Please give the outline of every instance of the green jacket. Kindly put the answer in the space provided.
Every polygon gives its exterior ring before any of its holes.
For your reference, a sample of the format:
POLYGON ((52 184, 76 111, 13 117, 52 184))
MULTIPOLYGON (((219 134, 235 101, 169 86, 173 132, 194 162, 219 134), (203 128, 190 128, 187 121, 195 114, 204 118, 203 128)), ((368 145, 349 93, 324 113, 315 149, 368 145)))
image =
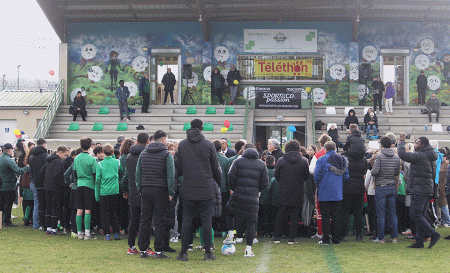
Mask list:
POLYGON ((220 188, 222 193, 225 192, 229 192, 230 190, 229 186, 228 185, 228 173, 232 162, 229 159, 218 152, 217 151, 217 156, 219 164, 222 170, 222 181, 221 186, 220 188))
POLYGON ((268 188, 269 188, 269 194, 271 197, 272 202, 271 205, 276 206, 277 206, 278 202, 277 201, 279 186, 279 182, 273 177, 270 181, 268 188))
POLYGON ((27 171, 30 171, 30 167, 26 166, 22 168, 18 167, 17 163, 14 162, 14 161, 9 154, 5 153, 3 153, 0 157, 0 176, 2 183, 1 187, 1 191, 8 191, 15 190, 16 185, 17 181, 17 177, 27 171))
POLYGON ((23 200, 34 200, 33 193, 29 188, 23 188, 22 195, 23 200))
POLYGON ((73 165, 73 169, 75 173, 75 177, 77 181, 78 187, 82 187, 83 186, 88 187, 95 190, 95 175, 98 163, 97 163, 96 159, 87 153, 82 151, 75 159, 73 165))
POLYGON ((108 156, 102 161, 97 164, 95 184, 95 197, 96 201, 100 201, 100 196, 104 196, 113 195, 119 194, 119 179, 123 174, 123 169, 121 166, 120 161, 112 156, 108 156))
MULTIPOLYGON (((170 154, 168 154, 166 161, 167 179, 169 195, 173 197, 175 196, 175 165, 173 156, 170 154)), ((139 157, 136 168, 136 173, 135 180, 137 189, 142 195, 141 178, 142 173, 141 164, 141 156, 139 156, 139 157)))
POLYGON ((76 180, 74 175, 73 168, 74 164, 72 164, 66 171, 64 174, 64 178, 65 182, 72 190, 76 190, 77 188, 77 180, 76 180))
POLYGON ((441 105, 440 99, 439 101, 436 97, 436 99, 431 99, 430 97, 426 103, 426 107, 430 112, 430 110, 435 111, 440 109, 441 105))
POLYGON ((398 195, 405 195, 405 183, 404 178, 402 173, 400 173, 399 178, 401 179, 400 182, 401 180, 401 185, 399 185, 398 191, 398 195))
MULTIPOLYGON (((266 187, 265 189, 261 191, 260 198, 260 205, 272 205, 271 196, 270 197, 269 187, 266 187)), ((269 182, 273 178, 275 169, 273 165, 273 168, 268 168, 269 182)))

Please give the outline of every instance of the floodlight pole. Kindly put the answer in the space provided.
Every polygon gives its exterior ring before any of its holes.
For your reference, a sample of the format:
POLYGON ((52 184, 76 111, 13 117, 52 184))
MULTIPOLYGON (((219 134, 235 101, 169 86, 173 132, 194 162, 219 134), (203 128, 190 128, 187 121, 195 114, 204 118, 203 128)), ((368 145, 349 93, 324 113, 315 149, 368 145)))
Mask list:
POLYGON ((19 77, 20 67, 22 65, 18 65, 18 88, 16 89, 20 90, 20 75, 19 77))

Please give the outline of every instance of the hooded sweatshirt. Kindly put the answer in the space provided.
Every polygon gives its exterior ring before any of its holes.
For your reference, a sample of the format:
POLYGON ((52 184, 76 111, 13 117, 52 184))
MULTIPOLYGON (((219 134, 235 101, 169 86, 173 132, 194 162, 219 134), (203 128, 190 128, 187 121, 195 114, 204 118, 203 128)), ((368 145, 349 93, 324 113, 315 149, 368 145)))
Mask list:
POLYGON ((303 202, 304 188, 304 182, 310 177, 308 164, 306 158, 302 157, 298 152, 291 151, 284 154, 279 160, 276 166, 274 176, 279 183, 278 200, 279 203, 286 206, 301 206, 303 202))
POLYGON ((44 186, 46 191, 59 191, 65 189, 64 177, 64 173, 63 162, 59 156, 55 152, 47 157, 45 165, 42 169, 45 175, 45 179, 44 186))
POLYGON ((132 146, 126 160, 126 166, 123 179, 122 178, 121 182, 126 183, 121 185, 123 192, 128 192, 128 203, 130 206, 134 206, 141 207, 141 202, 140 195, 137 189, 135 180, 136 168, 137 162, 142 151, 145 149, 146 145, 142 144, 137 144, 132 146))
POLYGON ((401 162, 399 157, 395 153, 393 149, 387 148, 382 148, 381 152, 377 156, 371 172, 373 177, 376 178, 374 182, 376 187, 384 186, 389 185, 394 185, 396 181, 396 176, 398 176, 400 172, 400 166, 401 162))
POLYGON ((338 154, 333 150, 332 151, 328 151, 325 155, 318 159, 317 162, 314 174, 314 182, 317 188, 318 200, 321 201, 339 201, 343 199, 343 183, 349 179, 348 166, 348 161, 342 156, 338 154))
POLYGON ((351 124, 355 124, 359 125, 359 123, 358 119, 355 115, 355 113, 354 109, 351 109, 348 111, 348 115, 345 120, 344 123, 348 130, 350 125, 351 124), (353 115, 350 115, 350 113, 353 113, 353 115))
POLYGON ((392 82, 387 82, 387 85, 385 94, 385 98, 387 99, 394 98, 395 94, 395 91, 393 85, 392 87, 392 82))
POLYGON ((222 180, 222 176, 214 144, 203 136, 199 128, 193 128, 186 131, 187 138, 180 142, 178 150, 178 162, 177 167, 179 176, 183 176, 183 183, 181 184, 180 193, 182 198, 188 200, 209 200, 214 198, 215 194, 215 182, 220 188, 222 180))
POLYGON ((47 149, 42 146, 35 146, 31 151, 31 155, 29 159, 30 173, 34 182, 36 188, 39 189, 43 189, 44 187, 44 181, 43 179, 39 180, 38 178, 39 172, 42 167, 45 163, 48 155, 47 153, 47 149))

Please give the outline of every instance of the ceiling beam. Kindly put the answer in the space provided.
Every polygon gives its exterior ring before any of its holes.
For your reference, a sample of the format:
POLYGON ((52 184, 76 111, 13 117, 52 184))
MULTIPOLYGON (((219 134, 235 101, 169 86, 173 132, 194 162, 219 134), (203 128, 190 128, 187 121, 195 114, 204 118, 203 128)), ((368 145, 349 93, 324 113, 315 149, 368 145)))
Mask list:
POLYGON ((205 8, 203 2, 202 4, 202 0, 197 0, 197 6, 199 17, 199 21, 201 18, 201 23, 205 41, 208 42, 209 42, 210 38, 209 25, 209 19, 206 15, 205 12, 205 8))
POLYGON ((60 11, 57 8, 50 0, 37 0, 37 2, 40 7, 46 16, 62 43, 65 43, 65 22, 60 11))

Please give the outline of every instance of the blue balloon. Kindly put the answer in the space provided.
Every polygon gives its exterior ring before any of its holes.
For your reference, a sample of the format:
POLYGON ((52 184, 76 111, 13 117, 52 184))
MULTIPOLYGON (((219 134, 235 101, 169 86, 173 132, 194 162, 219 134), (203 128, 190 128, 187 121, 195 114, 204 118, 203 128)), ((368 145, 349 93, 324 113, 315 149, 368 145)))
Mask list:
POLYGON ((292 125, 287 128, 292 132, 296 132, 296 127, 292 125))

